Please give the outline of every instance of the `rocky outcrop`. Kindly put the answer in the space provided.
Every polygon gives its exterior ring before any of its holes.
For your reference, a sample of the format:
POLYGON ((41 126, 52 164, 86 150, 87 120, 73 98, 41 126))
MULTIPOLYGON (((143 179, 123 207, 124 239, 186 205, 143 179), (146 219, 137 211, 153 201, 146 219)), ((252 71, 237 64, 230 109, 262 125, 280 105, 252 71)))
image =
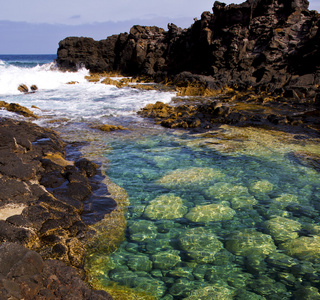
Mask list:
POLYGON ((81 214, 84 210, 86 198, 91 195, 94 185, 91 179, 97 172, 97 165, 83 158, 74 162, 66 160, 65 151, 66 144, 51 130, 42 128, 32 123, 0 118, 0 257, 1 263, 0 274, 0 298, 7 299, 66 299, 66 295, 71 299, 112 299, 105 293, 92 292, 81 280, 79 274, 84 275, 83 267, 86 243, 95 234, 82 219, 81 214), (66 267, 67 264, 77 268, 66 267), (42 261, 48 259, 58 259, 47 261, 42 261), (28 251, 26 248, 37 252, 28 251))
POLYGON ((16 113, 21 115, 25 117, 30 117, 36 119, 39 117, 34 114, 34 113, 27 108, 16 103, 8 103, 4 101, 0 101, 0 108, 6 109, 8 111, 16 113))
POLYGON ((96 300, 108 300, 113 298, 104 291, 95 291, 89 288, 81 279, 74 268, 65 265, 61 262, 56 260, 50 260, 44 261, 38 253, 27 249, 19 244, 5 242, 0 245, 0 299, 26 299, 30 300, 43 299, 63 299, 96 300))
POLYGON ((115 71, 130 75, 147 75, 156 80, 162 80, 173 75, 174 84, 189 84, 196 81, 212 89, 219 89, 225 86, 236 86, 240 88, 257 87, 258 91, 263 90, 273 91, 284 96, 298 99, 307 98, 314 102, 319 100, 316 96, 316 91, 320 82, 319 59, 320 18, 317 12, 308 10, 308 0, 248 0, 240 5, 233 4, 229 5, 216 1, 213 7, 213 12, 204 12, 201 17, 189 28, 184 30, 172 24, 168 24, 168 32, 156 27, 140 26, 133 26, 129 32, 109 37, 105 40, 95 41, 89 38, 69 37, 59 43, 57 63, 63 69, 73 70, 82 65, 94 72, 115 71), (180 75, 176 76, 185 71, 190 72, 180 75))

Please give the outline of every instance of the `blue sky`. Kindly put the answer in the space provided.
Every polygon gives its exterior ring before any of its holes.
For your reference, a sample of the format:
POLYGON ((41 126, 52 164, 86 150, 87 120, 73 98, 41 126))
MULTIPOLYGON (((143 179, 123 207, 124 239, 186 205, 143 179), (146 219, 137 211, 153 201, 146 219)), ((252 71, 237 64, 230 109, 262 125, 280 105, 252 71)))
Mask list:
MULTIPOLYGON (((11 0, 9 1, 2 1, 0 13, 0 54, 55 54, 58 47, 58 42, 68 36, 88 36, 98 40, 103 39, 112 34, 129 31, 131 26, 136 24, 145 25, 156 25, 165 28, 167 24, 172 22, 182 27, 189 27, 193 22, 194 17, 199 18, 203 11, 212 11, 213 0, 164 0, 160 1, 148 0, 112 0, 46 0, 11 0)), ((309 8, 320 11, 320 0, 311 0, 309 8)), ((241 3, 241 0, 229 1, 220 1, 229 4, 231 3, 241 3)))

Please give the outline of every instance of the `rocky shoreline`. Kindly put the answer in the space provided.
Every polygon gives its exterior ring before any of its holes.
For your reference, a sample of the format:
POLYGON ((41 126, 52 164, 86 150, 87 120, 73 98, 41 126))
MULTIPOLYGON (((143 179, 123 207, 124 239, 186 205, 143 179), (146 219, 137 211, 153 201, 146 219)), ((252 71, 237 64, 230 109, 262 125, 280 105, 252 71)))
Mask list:
POLYGON ((98 166, 84 158, 79 158, 74 162, 66 160, 66 145, 54 131, 40 127, 30 122, 0 118, 0 127, 0 237, 1 241, 0 250, 1 267, 0 292, 0 299, 112 299, 105 291, 93 291, 83 280, 86 274, 83 269, 86 245, 95 232, 80 218, 86 201, 94 188, 94 176, 98 170, 98 166))
POLYGON ((111 36, 104 40, 98 41, 82 37, 69 37, 61 41, 57 53, 57 64, 61 70, 74 70, 84 65, 93 73, 104 72, 117 72, 123 75, 138 77, 138 81, 159 83, 176 88, 180 96, 206 96, 205 98, 188 106, 170 107, 166 117, 157 115, 156 108, 152 113, 150 105, 140 115, 161 119, 160 123, 165 127, 208 128, 213 123, 221 123, 241 125, 273 126, 278 125, 298 125, 319 127, 320 81, 319 41, 320 37, 320 15, 315 11, 308 11, 308 1, 304 0, 277 1, 273 0, 250 0, 238 5, 229 5, 216 1, 211 12, 203 12, 200 20, 196 20, 190 28, 182 29, 172 24, 168 24, 168 31, 158 27, 140 26, 133 26, 129 32, 111 36))

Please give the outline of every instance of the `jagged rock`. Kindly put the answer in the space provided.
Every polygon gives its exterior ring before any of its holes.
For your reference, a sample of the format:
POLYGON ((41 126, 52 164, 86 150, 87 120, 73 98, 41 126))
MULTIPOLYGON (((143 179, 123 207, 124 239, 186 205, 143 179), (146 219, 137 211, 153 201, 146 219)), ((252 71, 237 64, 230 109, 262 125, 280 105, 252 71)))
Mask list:
MULTIPOLYGON (((246 88, 252 86, 272 91, 288 87, 298 94, 302 86, 307 92, 316 90, 319 79, 318 67, 320 63, 319 46, 320 33, 318 29, 320 20, 319 15, 314 11, 308 11, 308 1, 286 0, 250 0, 238 5, 233 4, 229 5, 216 1, 211 12, 203 12, 200 20, 196 20, 190 28, 184 30, 172 24, 168 24, 168 31, 155 27, 134 25, 129 32, 111 36, 104 40, 98 41, 88 38, 69 37, 59 43, 57 62, 61 69, 75 69, 79 66, 84 65, 93 72, 116 71, 131 75, 146 75, 151 76, 155 79, 163 79, 169 75, 174 75, 175 83, 179 85, 188 77, 187 82, 200 82, 202 86, 215 90, 227 85, 233 85, 246 88), (179 78, 179 74, 186 71, 190 73, 187 77, 183 76, 179 78)), ((315 102, 315 94, 309 99, 315 102)))
POLYGON ((35 119, 38 119, 38 116, 37 116, 31 111, 27 108, 16 103, 10 103, 10 104, 3 101, 0 101, 0 107, 5 109, 11 112, 14 112, 21 115, 25 117, 31 117, 35 119))

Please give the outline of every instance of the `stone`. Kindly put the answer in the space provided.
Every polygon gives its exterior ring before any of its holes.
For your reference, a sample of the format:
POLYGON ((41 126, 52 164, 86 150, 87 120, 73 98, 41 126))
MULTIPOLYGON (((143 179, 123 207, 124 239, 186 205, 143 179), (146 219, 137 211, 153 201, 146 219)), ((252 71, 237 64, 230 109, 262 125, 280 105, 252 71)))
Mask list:
POLYGON ((190 209, 188 213, 184 217, 193 222, 216 222, 229 220, 233 219, 233 218, 236 213, 233 209, 228 206, 228 203, 224 202, 223 202, 216 204, 202 205, 196 206, 190 209))
POLYGON ((150 240, 155 238, 157 234, 157 228, 154 224, 154 222, 146 220, 140 220, 135 222, 129 226, 130 238, 135 241, 141 242, 146 240, 150 240))
POLYGON ((23 93, 28 93, 29 89, 28 88, 25 84, 21 84, 20 86, 19 84, 18 90, 23 93))
POLYGON ((197 227, 184 231, 178 238, 181 249, 187 251, 188 255, 190 255, 196 262, 201 264, 210 263, 214 262, 215 256, 223 247, 222 243, 214 233, 209 230, 202 227, 197 227))
POLYGON ((75 166, 81 171, 85 172, 86 176, 88 177, 92 177, 97 174, 98 165, 85 158, 81 158, 81 159, 75 161, 75 166))
POLYGON ((166 219, 168 220, 181 218, 187 213, 188 209, 183 203, 183 200, 179 197, 172 194, 164 194, 150 201, 144 211, 145 216, 153 220, 166 219))
POLYGON ((311 236, 309 237, 303 236, 296 239, 287 241, 281 244, 280 247, 283 251, 284 250, 287 255, 303 260, 311 261, 311 262, 319 260, 320 256, 320 236, 311 236))
POLYGON ((276 251, 277 247, 275 245, 271 236, 257 231, 253 229, 243 229, 245 230, 238 231, 229 235, 226 242, 226 249, 236 255, 246 256, 255 255, 267 255, 275 251, 276 251))
POLYGON ((176 186, 185 187, 183 186, 198 185, 203 185, 207 184, 212 181, 222 179, 226 175, 219 170, 211 168, 206 168, 194 167, 187 169, 178 169, 170 172, 158 180, 157 183, 162 185, 166 187, 172 188, 176 186))
POLYGON ((272 199, 272 203, 281 208, 285 208, 290 205, 294 204, 298 204, 298 197, 295 195, 289 194, 285 193, 287 194, 282 194, 278 197, 272 199))
POLYGON ((276 242, 284 242, 288 240, 292 240, 298 238, 299 236, 298 232, 301 230, 302 226, 298 221, 295 221, 287 218, 281 217, 277 217, 273 218, 263 223, 266 230, 266 233, 270 234, 276 242))
POLYGON ((258 202, 249 192, 247 187, 240 185, 234 185, 230 183, 224 182, 219 182, 210 187, 206 192, 206 194, 214 198, 230 202, 233 209, 251 209, 254 204, 255 206, 258 202))
POLYGON ((112 299, 110 295, 103 291, 96 291, 91 289, 83 282, 75 269, 65 265, 61 262, 53 260, 44 261, 39 254, 26 248, 21 245, 13 243, 2 243, 0 246, 0 297, 4 299, 34 299, 38 298, 53 299, 61 299, 66 298, 84 300, 107 300, 112 299))
POLYGON ((38 87, 35 85, 31 85, 30 89, 34 92, 38 90, 38 87))
POLYGON ((147 255, 130 255, 128 258, 127 264, 130 269, 134 271, 141 271, 150 272, 152 268, 152 262, 148 257, 147 255))
POLYGON ((253 183, 252 184, 250 187, 250 189, 253 193, 257 194, 264 193, 262 194, 267 194, 273 190, 274 186, 274 185, 267 180, 261 180, 253 183))
POLYGON ((229 287, 222 286, 217 284, 217 285, 208 286, 194 290, 189 294, 191 295, 183 299, 190 300, 199 300, 197 299, 206 300, 219 300, 221 299, 230 300, 234 299, 234 294, 233 290, 229 287))
POLYGON ((177 265, 177 264, 181 262, 180 252, 177 250, 170 250, 166 251, 162 251, 151 256, 155 268, 157 269, 164 270, 169 270, 177 265))
POLYGON ((111 125, 105 124, 101 126, 98 128, 102 131, 108 132, 112 131, 121 130, 125 130, 125 128, 121 126, 111 125))

